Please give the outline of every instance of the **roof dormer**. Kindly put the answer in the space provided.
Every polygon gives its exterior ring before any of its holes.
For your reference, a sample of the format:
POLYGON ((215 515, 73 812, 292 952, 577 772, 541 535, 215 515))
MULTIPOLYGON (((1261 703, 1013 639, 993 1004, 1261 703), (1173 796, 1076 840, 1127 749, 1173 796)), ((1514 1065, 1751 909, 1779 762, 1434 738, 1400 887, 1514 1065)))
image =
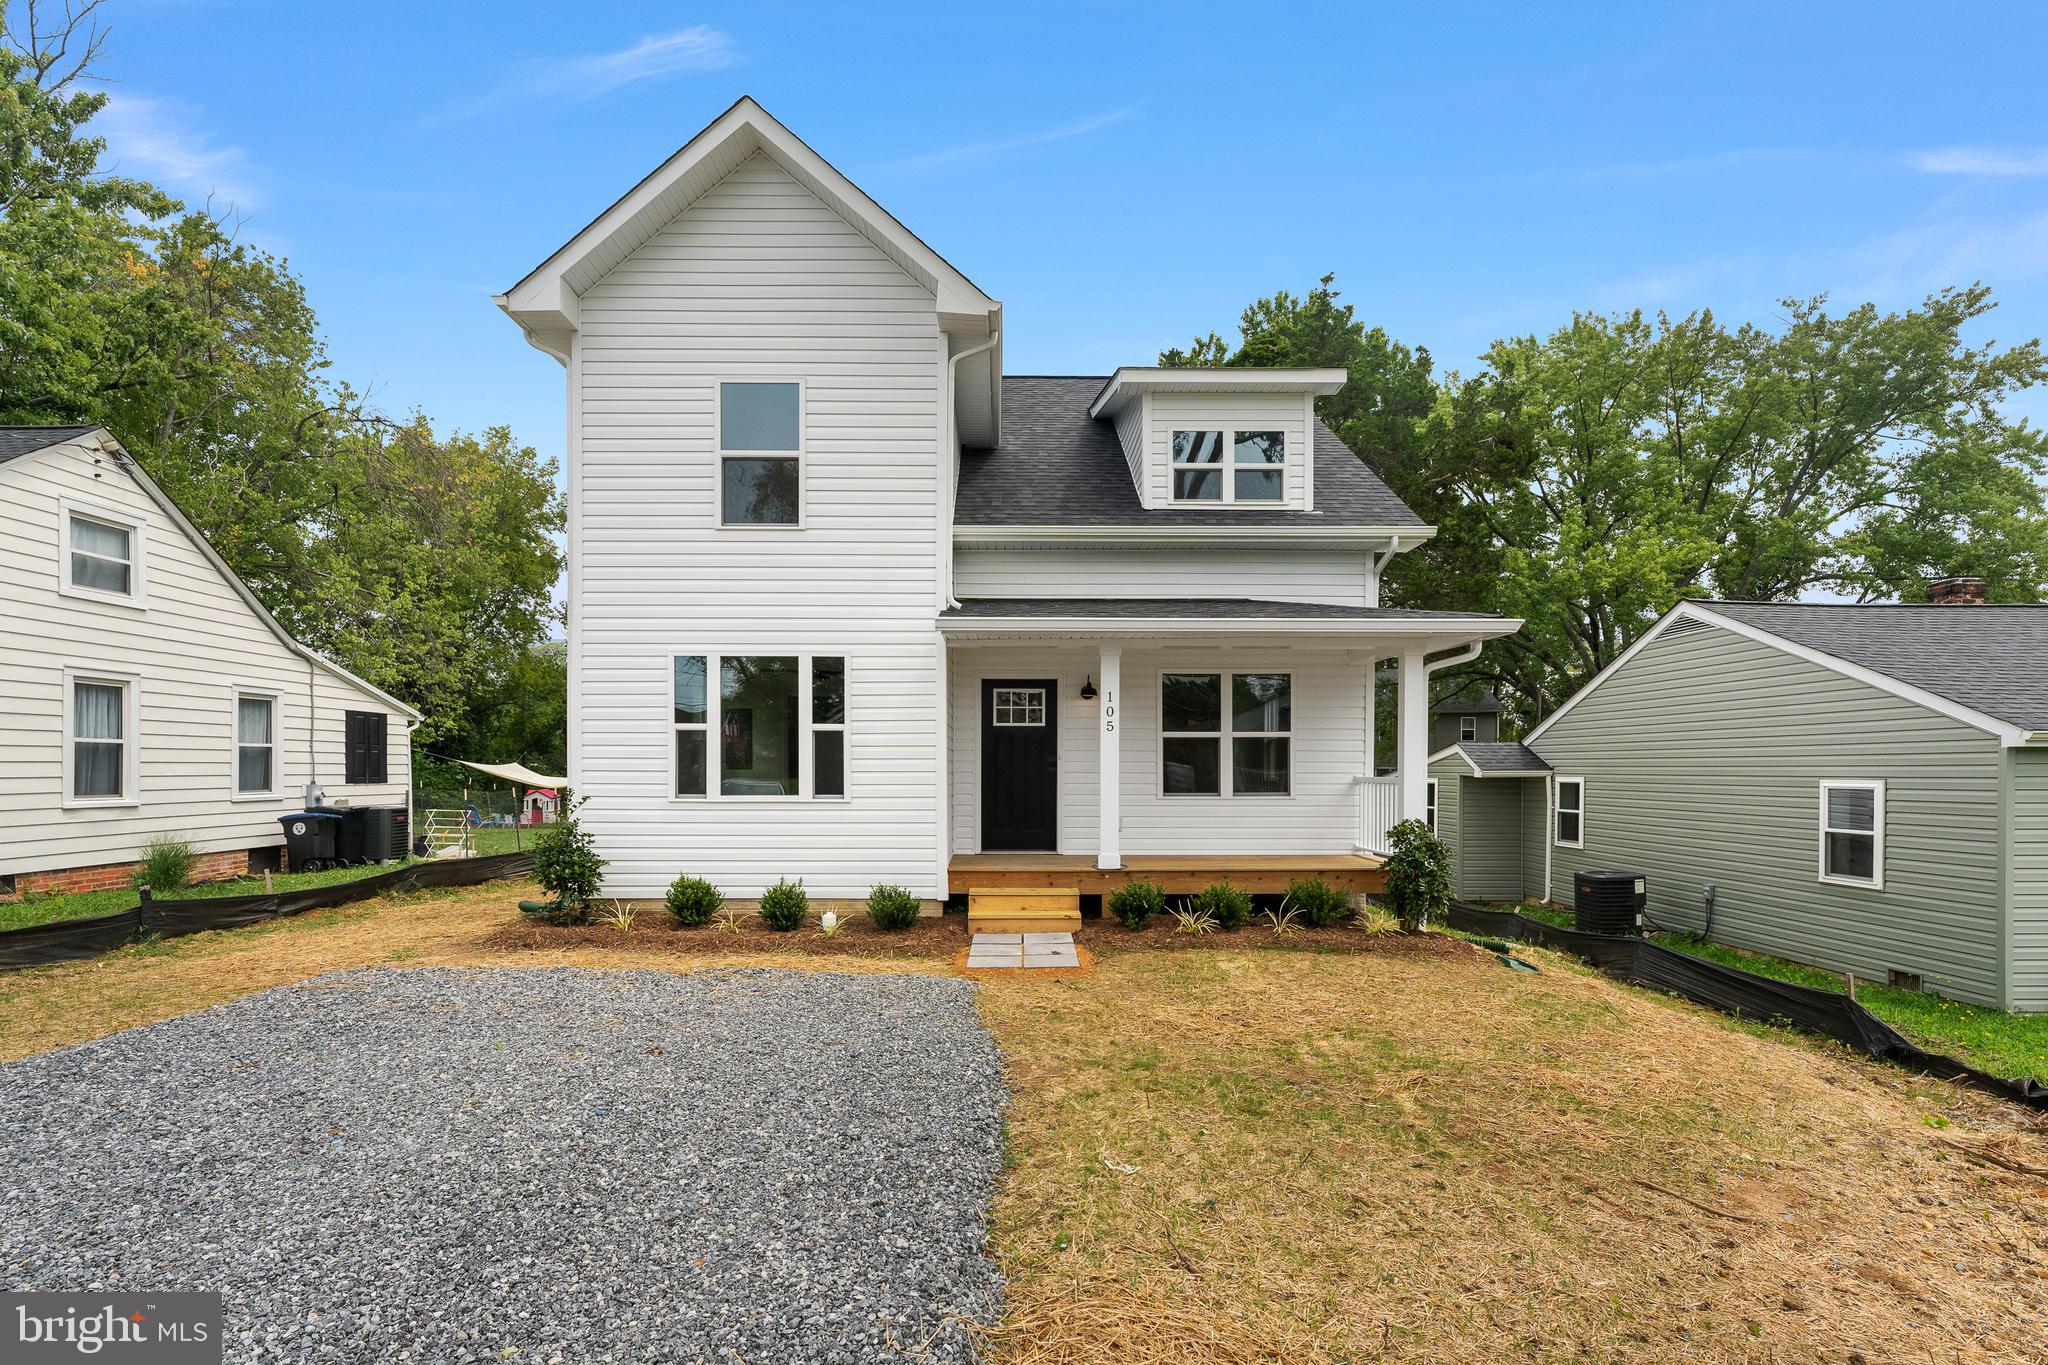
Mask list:
POLYGON ((1123 368, 1112 375, 1090 408, 1090 417, 1113 423, 1144 509, 1313 511, 1315 507, 1314 470, 1315 398, 1338 392, 1349 376, 1340 368, 1123 368))

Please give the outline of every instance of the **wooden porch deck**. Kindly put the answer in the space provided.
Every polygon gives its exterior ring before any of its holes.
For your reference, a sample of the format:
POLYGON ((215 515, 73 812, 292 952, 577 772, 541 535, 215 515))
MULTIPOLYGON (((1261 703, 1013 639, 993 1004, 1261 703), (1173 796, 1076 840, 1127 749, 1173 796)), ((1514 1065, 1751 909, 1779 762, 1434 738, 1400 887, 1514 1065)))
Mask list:
POLYGON ((1216 881, 1227 880, 1245 893, 1277 895, 1298 879, 1317 875, 1334 887, 1356 893, 1375 893, 1385 890, 1384 861, 1367 853, 1347 852, 1311 855, 1130 855, 1117 870, 1097 869, 1093 854, 993 853, 955 855, 949 863, 949 890, 956 894, 977 890, 1067 889, 1083 894, 1105 894, 1128 882, 1145 880, 1174 895, 1198 892, 1216 881))

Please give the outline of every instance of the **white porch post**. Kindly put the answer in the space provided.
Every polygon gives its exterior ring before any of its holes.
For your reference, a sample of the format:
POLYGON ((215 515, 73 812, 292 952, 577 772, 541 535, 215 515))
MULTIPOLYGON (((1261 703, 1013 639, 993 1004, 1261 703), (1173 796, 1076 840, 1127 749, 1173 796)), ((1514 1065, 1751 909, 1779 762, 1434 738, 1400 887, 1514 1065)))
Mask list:
POLYGON ((1100 647, 1098 708, 1099 768, 1098 808, 1099 812, 1098 869, 1115 869, 1121 866, 1120 837, 1120 731, 1121 723, 1120 684, 1121 646, 1105 644, 1100 647))
POLYGON ((1365 651, 1364 752, 1363 778, 1369 781, 1377 776, 1376 731, 1377 676, 1379 656, 1371 651, 1365 651))
POLYGON ((1424 819, 1426 811, 1427 756, 1429 689, 1424 650, 1403 650, 1400 657, 1398 683, 1396 750, 1400 819, 1424 819))

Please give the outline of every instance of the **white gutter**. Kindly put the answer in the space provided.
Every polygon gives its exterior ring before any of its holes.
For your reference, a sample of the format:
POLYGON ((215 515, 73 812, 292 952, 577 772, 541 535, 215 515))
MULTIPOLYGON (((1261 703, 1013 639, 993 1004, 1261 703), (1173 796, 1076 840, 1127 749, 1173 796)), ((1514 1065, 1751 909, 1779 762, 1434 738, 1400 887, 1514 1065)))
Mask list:
POLYGON ((1388 620, 1277 616, 1251 618, 1179 617, 982 617, 941 619, 937 624, 940 632, 952 635, 1143 634, 1269 634, 1277 632, 1338 636, 1403 637, 1450 634, 1477 639, 1462 652, 1426 666, 1427 673, 1477 657, 1480 640, 1514 634, 1524 623, 1514 618, 1445 618, 1405 617, 1388 620))
MULTIPOLYGON (((957 543, 991 543, 1011 540, 1090 541, 1151 540, 1170 542, 1197 542, 1224 539, 1254 541, 1264 539, 1279 541, 1327 540, 1347 542, 1391 539, 1408 542, 1408 547, 1434 537, 1438 529, 1432 526, 1385 527, 1342 525, 1315 526, 1222 524, 1208 527, 1183 525, 1160 526, 1139 523, 1118 525, 1031 525, 1003 526, 983 525, 955 526, 952 536, 957 543)), ((1297 513, 1306 518, 1321 515, 1316 513, 1297 513)))
MULTIPOLYGON (((947 372, 948 447, 942 472, 948 481, 939 500, 939 544, 944 547, 956 497, 959 450, 957 430, 957 370, 961 361, 991 351, 999 344, 1002 334, 1000 329, 993 329, 987 340, 950 357, 947 372)), ((946 552, 946 561, 942 571, 941 596, 946 609, 956 608, 961 605, 953 593, 954 571, 951 554, 946 552)), ((993 375, 991 381, 992 403, 996 386, 993 375)))

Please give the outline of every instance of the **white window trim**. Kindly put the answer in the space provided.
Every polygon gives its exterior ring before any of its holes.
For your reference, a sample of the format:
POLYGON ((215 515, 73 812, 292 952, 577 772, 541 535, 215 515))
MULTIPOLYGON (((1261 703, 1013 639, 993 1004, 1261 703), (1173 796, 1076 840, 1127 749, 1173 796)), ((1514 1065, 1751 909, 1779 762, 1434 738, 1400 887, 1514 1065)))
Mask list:
POLYGON ((1460 742, 1476 742, 1478 728, 1476 716, 1466 715, 1460 717, 1460 742))
POLYGON ((712 438, 714 461, 712 524, 720 531, 748 533, 784 533, 806 529, 808 517, 808 399, 807 382, 799 377, 784 375, 723 375, 712 378, 712 438), (722 409, 723 387, 727 384, 795 384, 798 398, 797 448, 791 451, 726 450, 722 443, 722 409), (723 469, 727 458, 794 459, 798 466, 798 500, 797 517, 795 523, 726 523, 723 512, 723 469))
POLYGON ((147 519, 140 516, 96 505, 59 498, 57 586, 61 595, 135 609, 147 609, 147 519), (119 527, 128 531, 130 536, 131 592, 124 594, 75 585, 71 577, 71 522, 75 517, 119 527))
POLYGON ((1884 891, 1884 863, 1886 820, 1886 784, 1884 780, 1827 779, 1819 781, 1818 838, 1818 881, 1825 884, 1879 891, 1884 891), (1828 871, 1827 840, 1830 832, 1848 834, 1871 834, 1873 841, 1873 876, 1868 880, 1832 874, 1828 871), (1828 823, 1828 806, 1830 792, 1837 790, 1868 790, 1874 794, 1873 827, 1872 831, 1832 830, 1828 823))
POLYGON ((62 809, 132 808, 140 806, 139 759, 140 744, 139 715, 140 675, 106 670, 67 667, 63 674, 62 725, 62 809), (123 795, 116 797, 74 797, 75 757, 75 688, 79 682, 123 687, 123 795))
POLYGON ((251 802, 278 800, 282 793, 283 724, 282 703, 279 694, 266 688, 237 688, 232 691, 229 715, 229 800, 251 802), (272 783, 266 791, 243 791, 238 787, 240 771, 239 758, 242 742, 239 736, 239 707, 244 698, 268 700, 271 706, 270 772, 272 783))
POLYGON ((1552 826, 1552 841, 1556 846, 1583 849, 1585 840, 1586 822, 1585 780, 1581 777, 1561 775, 1555 778, 1556 790, 1553 795, 1552 826), (1575 813, 1578 818, 1578 838, 1574 840, 1563 839, 1560 835, 1561 816, 1566 813, 1575 813), (1572 786, 1578 790, 1578 805, 1576 811, 1566 812, 1562 805, 1561 794, 1565 786, 1572 786))
POLYGON ((1290 486, 1289 472, 1295 464, 1296 445, 1283 426, 1260 425, 1222 428, 1195 426, 1169 427, 1167 447, 1168 461, 1167 495, 1170 506, 1193 508, 1227 508, 1237 503, 1234 472, 1238 469, 1278 469, 1282 476, 1282 492, 1278 499, 1243 499, 1247 507, 1284 510, 1288 507, 1290 486), (1280 465, 1238 466, 1234 463, 1236 440, 1241 433, 1279 431, 1283 445, 1283 459, 1280 465), (1181 464, 1175 461, 1175 436, 1182 433, 1217 431, 1222 436, 1221 463, 1214 465, 1181 464), (1183 498, 1176 495, 1174 475, 1178 470, 1223 471, 1222 498, 1218 500, 1183 498))
POLYGON ((844 649, 790 651, 772 648, 747 648, 722 651, 676 648, 665 656, 663 715, 668 716, 668 803, 686 805, 717 803, 806 806, 850 802, 855 789, 851 740, 842 741, 842 794, 815 796, 815 732, 823 730, 850 736, 854 692, 852 652, 844 649), (798 700, 799 716, 798 793, 778 795, 737 795, 720 792, 722 712, 721 662, 728 657, 794 657, 798 663, 798 700), (702 725, 674 722, 674 665, 677 658, 702 657, 706 663, 706 719, 702 725), (843 660, 844 713, 850 720, 834 723, 813 722, 813 659, 834 657, 843 660), (680 794, 676 790, 679 775, 674 734, 683 729, 702 729, 706 735, 706 793, 701 795, 680 794))
POLYGON ((1426 782, 1425 822, 1432 834, 1436 834, 1438 827, 1439 797, 1439 779, 1430 778, 1426 782))
POLYGON ((1293 785, 1295 749, 1292 727, 1284 731, 1243 731, 1242 738, 1284 738, 1288 740, 1287 791, 1239 793, 1234 790, 1233 740, 1240 736, 1234 729, 1231 703, 1233 678, 1240 676, 1278 675, 1288 677, 1291 712, 1294 699, 1292 693, 1298 675, 1292 668, 1256 668, 1213 669, 1197 667, 1176 667, 1161 670, 1157 677, 1159 706, 1158 734, 1158 795, 1163 799, 1176 801, 1229 799, 1263 801, 1296 799, 1293 785), (1218 731, 1166 731, 1165 726, 1165 678, 1169 676, 1197 676, 1208 674, 1219 676, 1222 690, 1218 731), (1165 791, 1165 739, 1185 739, 1216 738, 1219 742, 1219 791, 1211 793, 1165 791))

